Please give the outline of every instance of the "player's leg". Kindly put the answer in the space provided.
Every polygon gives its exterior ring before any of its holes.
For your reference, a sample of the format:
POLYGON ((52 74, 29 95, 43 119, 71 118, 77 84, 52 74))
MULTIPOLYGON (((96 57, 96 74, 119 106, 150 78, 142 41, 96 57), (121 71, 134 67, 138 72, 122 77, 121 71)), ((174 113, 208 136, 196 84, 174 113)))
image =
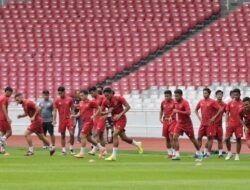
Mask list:
POLYGON ((1 132, 0 130, 0 154, 5 154, 6 153, 5 149, 6 143, 6 137, 5 139, 2 137, 5 137, 6 132, 2 130, 1 132))
POLYGON ((198 136, 197 140, 199 147, 200 150, 202 146, 202 139, 204 135, 205 137, 205 126, 201 125, 198 131, 198 136))
POLYGON ((220 126, 219 126, 215 129, 217 130, 216 134, 216 138, 218 143, 218 152, 219 150, 218 156, 219 158, 223 157, 223 128, 220 126))
POLYGON ((232 136, 234 130, 230 127, 227 127, 226 130, 226 136, 225 141, 227 149, 228 152, 226 157, 225 160, 229 160, 232 156, 231 147, 231 141, 230 140, 232 136))
MULTIPOLYGON (((47 130, 48 132, 47 123, 44 122, 43 125, 44 136, 47 136, 47 130)), ((43 144, 43 149, 46 149, 47 148, 46 144, 43 144)))
POLYGON ((77 140, 80 144, 81 142, 81 133, 83 124, 82 119, 80 116, 78 119, 77 117, 78 131, 77 136, 77 140))
POLYGON ((51 142, 52 147, 55 147, 55 140, 54 129, 54 125, 53 127, 52 123, 48 123, 48 132, 50 136, 51 142))
POLYGON ((239 157, 241 150, 242 143, 241 139, 243 135, 243 128, 242 126, 238 126, 235 128, 236 144, 236 150, 235 159, 236 161, 240 160, 240 155, 239 157))
POLYGON ((50 156, 54 155, 55 151, 55 147, 51 145, 50 145, 49 141, 44 134, 43 131, 37 131, 36 135, 37 135, 40 140, 48 147, 49 147, 50 155, 50 156))
POLYGON ((208 150, 207 155, 204 156, 207 158, 209 158, 211 156, 213 141, 213 137, 212 136, 208 136, 207 138, 207 142, 208 148, 207 146, 208 150))
POLYGON ((80 152, 78 154, 74 155, 74 157, 79 158, 84 158, 86 145, 87 141, 87 134, 84 134, 82 131, 81 140, 81 145, 80 152))
POLYGON ((28 145, 28 150, 25 154, 25 156, 30 156, 34 154, 33 151, 34 151, 33 148, 32 137, 31 136, 33 132, 27 129, 24 134, 26 141, 28 145))
POLYGON ((201 159, 202 157, 202 152, 200 150, 200 146, 198 142, 195 137, 194 133, 193 126, 189 126, 191 127, 187 127, 184 132, 185 132, 187 136, 188 136, 190 140, 193 144, 196 150, 196 152, 194 158, 198 158, 201 159))
POLYGON ((62 155, 66 155, 66 137, 65 132, 61 132, 61 145, 62 149, 61 153, 62 155))
POLYGON ((115 161, 116 159, 117 153, 118 151, 119 141, 118 137, 120 132, 119 130, 115 128, 113 134, 113 147, 111 156, 105 159, 105 160, 110 161, 115 161))
POLYGON ((167 121, 164 121, 163 127, 162 130, 162 135, 165 139, 165 143, 167 150, 167 158, 172 158, 173 153, 172 152, 172 142, 170 138, 170 135, 171 137, 172 139, 172 134, 171 136, 170 134, 171 130, 170 132, 170 127, 171 127, 167 121))
POLYGON ((70 141, 70 151, 71 155, 72 155, 76 154, 74 152, 74 146, 73 148, 74 144, 74 138, 75 126, 72 119, 71 119, 69 120, 68 120, 67 124, 67 128, 69 132, 70 139, 69 143, 70 141))
POLYGON ((173 142, 175 153, 174 157, 172 157, 172 160, 180 160, 179 145, 179 134, 175 131, 175 132, 173 136, 173 142))
POLYGON ((134 145, 137 149, 139 154, 142 154, 143 153, 142 144, 141 142, 138 142, 131 138, 126 135, 125 130, 123 130, 119 132, 119 135, 123 141, 128 142, 126 143, 134 145))

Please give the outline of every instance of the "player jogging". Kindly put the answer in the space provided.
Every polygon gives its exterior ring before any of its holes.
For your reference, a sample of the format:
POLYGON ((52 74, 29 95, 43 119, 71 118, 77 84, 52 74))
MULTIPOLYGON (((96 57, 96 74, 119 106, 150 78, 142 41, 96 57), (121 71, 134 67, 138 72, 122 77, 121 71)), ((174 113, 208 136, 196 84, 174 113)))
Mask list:
POLYGON ((65 88, 62 86, 61 85, 58 89, 58 95, 61 96, 54 101, 53 120, 53 125, 56 126, 57 109, 59 113, 59 131, 61 135, 61 142, 62 150, 61 154, 64 155, 66 155, 66 128, 69 132, 70 136, 70 151, 71 155, 74 155, 74 147, 73 149, 74 141, 74 131, 75 129, 74 120, 70 117, 72 112, 74 112, 74 108, 73 99, 69 96, 67 96, 65 92, 65 88))
POLYGON ((6 86, 4 95, 0 96, 0 154, 4 154, 8 155, 9 154, 5 152, 5 147, 7 139, 12 135, 11 122, 12 122, 8 114, 8 109, 9 99, 11 96, 13 92, 13 90, 11 87, 7 87, 6 86))
POLYGON ((104 94, 106 98, 103 102, 101 108, 103 112, 101 113, 104 115, 111 113, 112 115, 112 119, 114 123, 114 127, 115 127, 113 135, 113 148, 112 155, 104 160, 111 161, 115 161, 116 159, 118 149, 119 141, 118 136, 120 136, 122 140, 137 147, 139 153, 141 154, 143 153, 142 144, 141 142, 137 142, 133 139, 127 136, 125 132, 125 129, 127 121, 125 114, 130 108, 129 104, 127 102, 123 97, 119 96, 114 96, 113 94, 113 90, 110 88, 105 88, 104 90, 104 94), (109 110, 104 110, 107 108, 109 110))
POLYGON ((29 146, 28 150, 25 154, 25 156, 31 156, 34 154, 33 151, 32 134, 35 133, 42 142, 47 146, 50 146, 50 152, 51 157, 54 154, 55 150, 56 149, 49 145, 49 142, 45 136, 44 137, 43 126, 43 121, 40 113, 41 109, 39 106, 38 106, 32 101, 28 99, 24 99, 22 93, 19 93, 15 95, 15 100, 17 103, 22 105, 24 112, 23 114, 17 116, 18 119, 28 116, 29 116, 31 121, 31 125, 27 128, 24 135, 29 146))
POLYGON ((87 141, 89 142, 100 149, 100 157, 103 157, 104 151, 105 153, 105 148, 99 143, 96 140, 92 138, 91 134, 93 127, 93 116, 94 110, 98 110, 99 113, 100 111, 100 109, 98 105, 95 101, 91 100, 91 102, 88 98, 88 91, 85 90, 81 90, 80 93, 81 102, 80 103, 80 111, 78 114, 74 115, 71 116, 74 117, 78 117, 81 115, 83 122, 81 141, 82 145, 79 154, 75 155, 76 158, 83 158, 85 154, 86 142, 87 141))
POLYGON ((198 155, 200 159, 202 156, 198 143, 195 138, 192 122, 190 117, 191 113, 190 107, 188 102, 182 97, 183 93, 182 90, 178 89, 174 91, 175 97, 175 108, 173 111, 176 115, 177 113, 177 121, 175 126, 174 129, 173 143, 175 151, 175 156, 171 158, 173 159, 171 160, 180 160, 179 145, 179 136, 184 134, 182 133, 185 133, 189 138, 195 147, 196 149, 196 155, 198 155))

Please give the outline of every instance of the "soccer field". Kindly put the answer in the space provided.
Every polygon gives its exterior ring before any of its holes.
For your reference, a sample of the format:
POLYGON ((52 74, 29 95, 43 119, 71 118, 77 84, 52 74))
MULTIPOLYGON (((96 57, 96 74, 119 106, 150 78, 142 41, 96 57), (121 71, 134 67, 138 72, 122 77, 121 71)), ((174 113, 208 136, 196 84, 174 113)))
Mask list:
POLYGON ((164 154, 159 152, 147 152, 143 155, 139 155, 134 152, 126 151, 120 152, 120 156, 116 162, 108 162, 96 157, 87 156, 83 159, 77 159, 69 155, 65 157, 60 156, 58 151, 55 156, 49 158, 48 152, 40 149, 35 151, 35 156, 31 157, 24 157, 23 155, 25 148, 10 148, 11 156, 0 156, 0 189, 11 190, 35 190, 43 189, 52 190, 58 189, 63 190, 73 189, 108 190, 116 189, 121 190, 131 190, 174 189, 196 190, 201 189, 206 190, 216 189, 220 190, 227 189, 234 189, 249 190, 250 184, 250 155, 241 155, 241 161, 236 162, 233 159, 227 162, 223 159, 219 159, 215 156, 208 160, 203 160, 201 166, 196 166, 196 162, 191 158, 191 154, 182 154, 182 161, 173 161, 166 159, 164 154), (90 159, 94 159, 96 162, 89 162, 90 159))

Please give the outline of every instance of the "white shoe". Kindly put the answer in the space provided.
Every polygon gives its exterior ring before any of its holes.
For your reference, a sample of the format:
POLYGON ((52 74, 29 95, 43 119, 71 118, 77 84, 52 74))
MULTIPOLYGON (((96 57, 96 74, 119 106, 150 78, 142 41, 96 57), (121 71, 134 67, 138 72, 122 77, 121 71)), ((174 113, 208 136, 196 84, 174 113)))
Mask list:
POLYGON ((238 154, 236 154, 235 157, 235 161, 239 161, 240 159, 238 154))
POLYGON ((232 153, 228 153, 225 159, 226 160, 230 160, 232 156, 232 153))

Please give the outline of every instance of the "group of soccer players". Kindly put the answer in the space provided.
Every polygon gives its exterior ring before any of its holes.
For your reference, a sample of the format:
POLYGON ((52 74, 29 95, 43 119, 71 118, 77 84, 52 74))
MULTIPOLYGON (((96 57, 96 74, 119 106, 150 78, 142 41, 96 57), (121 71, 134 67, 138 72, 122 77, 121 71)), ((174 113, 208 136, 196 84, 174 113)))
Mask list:
MULTIPOLYGON (((116 161, 119 142, 118 137, 120 137, 124 141, 135 146, 140 154, 143 154, 142 144, 127 136, 125 132, 126 123, 127 121, 125 113, 131 108, 124 98, 120 96, 115 96, 113 90, 110 88, 105 88, 102 95, 97 92, 97 88, 93 87, 88 90, 81 90, 79 93, 80 101, 78 106, 79 112, 74 112, 75 106, 72 97, 66 95, 65 89, 62 85, 58 89, 58 98, 53 101, 49 99, 49 91, 45 90, 43 93, 44 101, 39 103, 38 105, 31 100, 24 98, 22 93, 17 93, 15 96, 15 101, 23 106, 24 113, 18 116, 18 118, 29 116, 31 123, 25 132, 25 137, 29 147, 27 153, 26 151, 25 156, 32 156, 34 153, 31 135, 35 133, 44 145, 48 146, 51 157, 55 152, 55 138, 53 132, 53 127, 57 126, 57 111, 59 114, 59 124, 58 129, 61 135, 61 145, 62 149, 61 154, 66 156, 66 130, 68 130, 70 137, 70 153, 77 158, 84 158, 86 143, 87 141, 92 144, 93 148, 89 153, 91 155, 95 155, 97 150, 99 149, 99 156, 104 159, 107 154, 105 147, 105 142, 103 137, 106 125, 106 117, 111 113, 114 126, 113 139, 113 150, 111 155, 104 160, 111 161, 116 161), (76 118, 80 118, 82 121, 81 140, 81 148, 78 154, 74 154, 74 135, 76 118), (51 136, 51 144, 44 135, 44 130, 48 130, 51 136), (89 94, 91 94, 92 100, 88 99, 89 94), (96 134, 94 139, 92 135, 93 131, 96 134)), ((9 100, 14 90, 10 87, 6 87, 4 95, 0 96, 0 152, 3 154, 9 154, 5 151, 6 141, 12 135, 11 125, 11 120, 8 113, 8 108, 9 100)))
MULTIPOLYGON (((31 123, 25 132, 25 138, 29 147, 24 156, 32 156, 34 153, 31 135, 35 133, 44 145, 48 146, 50 155, 55 154, 55 137, 53 133, 54 127, 57 126, 57 111, 59 116, 59 121, 58 130, 61 135, 61 154, 66 156, 66 129, 69 133, 70 137, 70 153, 77 158, 84 158, 86 145, 87 141, 91 143, 93 147, 89 154, 94 156, 99 149, 99 157, 105 158, 107 154, 105 147, 104 134, 107 116, 111 114, 114 125, 113 140, 113 149, 111 155, 104 160, 112 161, 116 161, 119 142, 119 137, 124 141, 135 146, 140 154, 143 153, 142 144, 127 136, 125 130, 127 119, 125 113, 129 111, 130 107, 126 100, 121 96, 116 96, 111 88, 107 87, 100 93, 96 87, 93 87, 88 90, 83 90, 79 91, 79 104, 75 105, 72 97, 66 95, 65 88, 61 85, 58 89, 58 98, 53 101, 49 98, 49 91, 45 90, 43 93, 44 101, 39 103, 38 105, 31 100, 24 98, 22 93, 15 94, 15 101, 23 107, 24 113, 19 115, 18 118, 29 116, 31 123), (82 120, 81 137, 81 148, 78 154, 74 154, 74 135, 76 124, 76 118, 82 120), (51 137, 51 143, 47 140, 45 133, 48 129, 51 137), (90 93, 92 99, 88 99, 90 93), (80 111, 75 113, 76 108, 80 111)), ((174 160, 180 160, 179 146, 179 137, 185 133, 189 138, 193 144, 196 150, 194 158, 210 158, 214 139, 218 141, 219 157, 223 157, 223 132, 222 123, 223 115, 226 115, 226 136, 225 140, 228 153, 225 159, 229 160, 233 155, 231 151, 231 136, 235 134, 237 146, 235 156, 235 160, 240 160, 239 156, 241 149, 241 140, 245 131, 247 143, 250 149, 250 98, 246 97, 242 100, 240 99, 241 93, 239 89, 234 89, 230 94, 232 100, 226 104, 223 100, 223 91, 220 90, 216 91, 216 100, 210 98, 211 92, 210 88, 203 88, 203 99, 199 101, 196 107, 195 112, 200 122, 200 126, 197 139, 195 138, 191 116, 191 110, 188 101, 184 99, 182 90, 178 89, 174 90, 174 100, 170 90, 164 91, 165 97, 161 104, 160 120, 163 125, 163 130, 162 134, 165 138, 166 142, 168 157, 174 160), (203 136, 207 137, 204 152, 201 152, 202 142, 203 136)), ((14 91, 11 87, 6 87, 4 95, 0 96, 0 153, 4 154, 8 154, 5 150, 7 139, 12 135, 11 122, 8 112, 9 99, 14 91)))
POLYGON ((163 130, 162 135, 165 137, 168 157, 174 160, 180 160, 179 145, 179 136, 185 133, 189 138, 193 144, 196 150, 194 157, 199 159, 208 158, 211 156, 213 141, 217 139, 219 152, 218 156, 219 158, 223 157, 223 131, 222 124, 223 116, 225 113, 226 127, 226 136, 225 140, 228 153, 227 154, 225 160, 229 160, 233 155, 231 149, 231 138, 234 133, 237 145, 236 149, 235 160, 240 160, 239 154, 240 155, 243 133, 245 131, 248 148, 250 148, 250 97, 245 97, 242 101, 240 97, 241 93, 239 89, 235 89, 230 92, 231 100, 226 104, 223 100, 223 91, 219 90, 215 91, 216 100, 210 98, 211 92, 210 88, 203 88, 203 99, 199 101, 195 109, 195 112, 200 122, 197 140, 195 137, 192 122, 190 117, 191 113, 190 105, 187 100, 183 99, 183 94, 182 90, 178 89, 174 91, 174 100, 172 97, 172 93, 169 89, 164 92, 166 98, 161 102, 160 120, 163 125, 163 130), (206 141, 204 152, 201 152, 202 142, 203 137, 207 137, 207 143, 206 141))

